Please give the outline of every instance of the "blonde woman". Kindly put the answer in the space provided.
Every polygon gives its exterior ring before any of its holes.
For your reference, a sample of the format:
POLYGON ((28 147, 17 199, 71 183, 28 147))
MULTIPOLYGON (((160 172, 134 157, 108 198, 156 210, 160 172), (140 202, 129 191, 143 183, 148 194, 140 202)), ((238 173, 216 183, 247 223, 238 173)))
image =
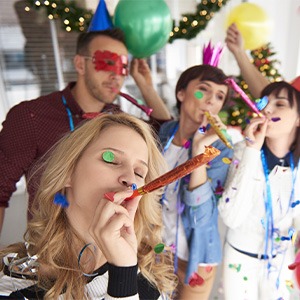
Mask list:
POLYGON ((141 186, 159 176, 163 169, 164 161, 158 149, 152 132, 146 123, 126 114, 104 114, 83 125, 73 132, 65 136, 56 146, 44 164, 42 177, 33 208, 33 218, 29 223, 25 236, 25 243, 14 244, 1 251, 1 270, 5 274, 0 280, 0 293, 12 298, 81 299, 157 299, 163 295, 171 296, 176 282, 169 253, 156 254, 154 248, 161 240, 162 219, 158 193, 153 193, 127 201, 123 200, 131 196, 133 188, 141 186))

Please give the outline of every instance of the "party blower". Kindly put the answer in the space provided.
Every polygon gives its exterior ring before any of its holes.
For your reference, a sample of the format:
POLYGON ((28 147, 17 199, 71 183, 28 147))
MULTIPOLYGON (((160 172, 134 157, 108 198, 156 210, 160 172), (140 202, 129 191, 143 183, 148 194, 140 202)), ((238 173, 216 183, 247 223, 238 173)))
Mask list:
POLYGON ((178 179, 179 179, 191 173, 196 168, 209 162, 221 153, 219 150, 211 146, 206 146, 204 152, 192 158, 168 172, 159 177, 151 182, 135 190, 131 196, 124 200, 130 200, 138 196, 146 194, 158 189, 171 183, 178 179))
POLYGON ((227 138, 225 134, 226 131, 222 131, 215 123, 214 119, 210 114, 209 112, 205 111, 205 115, 206 115, 209 122, 212 127, 221 140, 228 148, 233 149, 232 145, 230 143, 227 138))

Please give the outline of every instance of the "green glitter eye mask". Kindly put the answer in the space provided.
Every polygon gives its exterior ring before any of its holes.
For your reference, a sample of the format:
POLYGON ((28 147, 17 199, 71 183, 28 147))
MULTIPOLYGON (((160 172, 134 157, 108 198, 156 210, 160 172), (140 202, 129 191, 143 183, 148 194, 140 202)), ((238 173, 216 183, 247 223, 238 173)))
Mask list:
POLYGON ((102 158, 105 162, 109 162, 109 163, 113 162, 115 157, 113 153, 110 151, 106 151, 102 154, 102 158))

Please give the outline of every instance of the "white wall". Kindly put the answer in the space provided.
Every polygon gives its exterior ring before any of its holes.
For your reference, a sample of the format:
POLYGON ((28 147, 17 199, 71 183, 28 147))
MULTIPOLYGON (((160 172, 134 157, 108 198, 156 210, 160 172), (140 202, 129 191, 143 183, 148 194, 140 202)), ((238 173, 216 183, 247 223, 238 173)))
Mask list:
POLYGON ((8 245, 15 242, 22 241, 23 239, 23 235, 25 231, 27 222, 27 214, 28 200, 27 195, 25 191, 25 181, 23 177, 18 184, 18 189, 13 195, 9 203, 9 207, 5 211, 5 217, 0 240, 0 245, 8 245))

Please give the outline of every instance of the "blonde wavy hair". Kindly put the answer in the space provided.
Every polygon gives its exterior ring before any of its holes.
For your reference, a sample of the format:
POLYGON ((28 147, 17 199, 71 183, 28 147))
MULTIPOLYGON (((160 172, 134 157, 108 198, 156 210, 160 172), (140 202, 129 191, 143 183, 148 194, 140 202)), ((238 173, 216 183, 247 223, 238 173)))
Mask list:
MULTIPOLYGON (((68 179, 85 149, 96 139, 100 136, 104 129, 111 126, 121 125, 129 127, 142 136, 149 149, 148 173, 145 179, 147 183, 158 177, 164 170, 165 162, 157 145, 155 134, 145 122, 122 112, 121 114, 104 114, 85 123, 59 141, 50 153, 51 153, 42 166, 43 172, 32 209, 33 218, 29 223, 23 239, 29 244, 28 252, 31 256, 37 254, 40 266, 46 266, 45 273, 41 267, 38 273, 38 285, 48 291, 45 298, 56 299, 63 292, 67 298, 86 299, 90 298, 83 289, 88 280, 83 274, 78 265, 79 250, 83 247, 85 243, 71 226, 66 215, 64 208, 53 204, 54 195, 58 192, 63 192, 68 179)), ((134 223, 138 242, 138 265, 141 272, 160 292, 171 296, 177 284, 177 277, 174 273, 171 253, 167 252, 156 254, 153 248, 162 241, 162 215, 160 201, 160 191, 144 195, 139 204, 134 223)), ((0 252, 1 258, 10 252, 18 252, 20 257, 27 255, 24 244, 19 243, 10 246, 0 252)), ((1 269, 3 269, 3 264, 1 259, 1 269)))

